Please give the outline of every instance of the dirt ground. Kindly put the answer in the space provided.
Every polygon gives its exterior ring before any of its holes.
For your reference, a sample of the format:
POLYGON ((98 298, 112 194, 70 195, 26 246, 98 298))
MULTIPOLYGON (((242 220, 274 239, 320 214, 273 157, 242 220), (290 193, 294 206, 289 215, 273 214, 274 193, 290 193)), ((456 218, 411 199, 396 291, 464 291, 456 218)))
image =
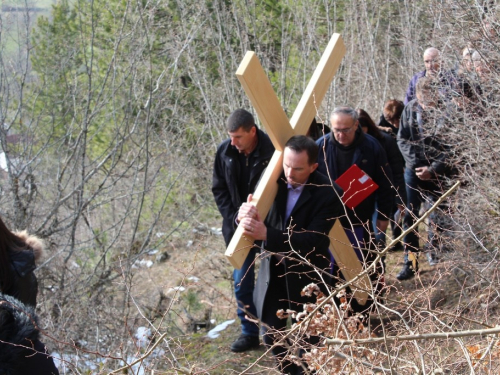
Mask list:
MULTIPOLYGON (((231 279, 231 267, 223 255, 224 248, 220 236, 205 235, 197 237, 189 247, 182 246, 182 241, 163 250, 170 254, 170 258, 164 263, 155 263, 151 268, 142 268, 138 273, 132 293, 137 304, 147 312, 146 316, 154 323, 171 332, 170 340, 175 343, 171 355, 185 368, 196 373, 223 374, 240 373, 258 360, 249 373, 259 373, 272 374, 273 361, 270 353, 260 358, 266 352, 261 344, 261 349, 243 353, 232 353, 229 349, 231 342, 239 336, 239 325, 237 320, 226 328, 217 339, 206 338, 207 331, 216 325, 231 319, 237 319, 231 279), (174 289, 183 286, 183 291, 174 289)), ((440 311, 453 313, 457 311, 466 311, 477 305, 477 301, 468 300, 464 294, 464 288, 467 272, 462 270, 457 260, 458 254, 444 254, 440 263, 435 266, 430 266, 424 256, 420 254, 420 270, 417 276, 410 280, 399 282, 395 276, 403 265, 403 252, 389 252, 386 259, 386 272, 385 279, 389 291, 385 297, 385 304, 395 311, 405 315, 405 307, 400 305, 401 301, 410 301, 440 311)), ((397 325, 397 317, 390 314, 381 314, 371 318, 375 333, 380 335, 380 324, 384 323, 386 331, 391 332, 391 324, 397 325)), ((499 312, 488 305, 488 313, 499 312)), ((164 373, 177 373, 171 369, 164 373)))

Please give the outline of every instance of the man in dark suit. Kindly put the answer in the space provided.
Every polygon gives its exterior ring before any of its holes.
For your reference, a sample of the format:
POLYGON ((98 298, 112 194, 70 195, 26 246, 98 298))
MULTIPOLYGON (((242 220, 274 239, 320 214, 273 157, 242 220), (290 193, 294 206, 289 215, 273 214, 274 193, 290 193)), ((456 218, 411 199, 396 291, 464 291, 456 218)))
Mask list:
MULTIPOLYGON (((238 213, 238 219, 246 234, 263 241, 263 250, 254 298, 258 316, 263 324, 265 345, 271 346, 279 341, 279 333, 275 336, 276 331, 286 329, 286 319, 281 319, 276 316, 278 309, 302 311, 302 304, 315 301, 301 295, 302 288, 311 283, 317 283, 325 293, 331 281, 330 270, 330 254, 328 249, 330 241, 328 234, 336 219, 345 212, 340 197, 343 191, 336 184, 332 184, 328 178, 316 171, 317 165, 318 147, 313 140, 305 136, 294 136, 286 143, 283 158, 284 175, 278 181, 278 192, 272 207, 265 221, 259 215, 249 196, 248 202, 243 204, 238 213)), ((279 363, 281 372, 296 374, 302 373, 302 368, 284 359, 287 349, 279 344, 272 351, 279 363)))

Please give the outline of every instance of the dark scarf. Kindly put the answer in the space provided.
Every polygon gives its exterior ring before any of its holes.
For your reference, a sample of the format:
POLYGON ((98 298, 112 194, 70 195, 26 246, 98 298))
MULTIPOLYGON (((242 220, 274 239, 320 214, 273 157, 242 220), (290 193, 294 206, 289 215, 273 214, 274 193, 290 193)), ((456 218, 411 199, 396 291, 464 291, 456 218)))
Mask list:
POLYGON ((354 157, 355 151, 360 142, 364 139, 364 134, 360 126, 356 130, 355 137, 354 141, 348 146, 344 146, 337 142, 332 132, 330 133, 331 139, 334 143, 336 147, 336 153, 335 158, 337 174, 340 176, 352 166, 354 157))

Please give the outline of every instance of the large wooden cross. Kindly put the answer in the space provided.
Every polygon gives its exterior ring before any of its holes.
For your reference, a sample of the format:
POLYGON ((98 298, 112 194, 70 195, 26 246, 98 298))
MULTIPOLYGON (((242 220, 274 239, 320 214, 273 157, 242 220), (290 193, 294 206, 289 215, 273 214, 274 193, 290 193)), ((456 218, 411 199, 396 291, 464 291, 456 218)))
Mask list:
MULTIPOLYGON (((283 170, 282 163, 284 145, 294 135, 305 135, 329 87, 345 53, 345 46, 340 34, 334 34, 321 58, 317 67, 290 121, 290 123, 275 93, 267 76, 254 52, 247 52, 236 73, 239 80, 256 111, 259 118, 266 130, 276 150, 267 167, 254 193, 252 202, 256 207, 261 218, 266 218, 277 193, 278 186, 277 182, 283 170)), ((336 225, 330 233, 331 250, 346 280, 350 281, 362 271, 362 266, 356 254, 352 248, 343 229, 336 225)), ((242 266, 255 240, 248 236, 243 236, 243 229, 240 225, 235 232, 225 254, 233 266, 238 269, 242 266)), ((360 287, 354 294, 360 304, 365 304, 370 284, 368 276, 355 283, 355 287, 360 287)))

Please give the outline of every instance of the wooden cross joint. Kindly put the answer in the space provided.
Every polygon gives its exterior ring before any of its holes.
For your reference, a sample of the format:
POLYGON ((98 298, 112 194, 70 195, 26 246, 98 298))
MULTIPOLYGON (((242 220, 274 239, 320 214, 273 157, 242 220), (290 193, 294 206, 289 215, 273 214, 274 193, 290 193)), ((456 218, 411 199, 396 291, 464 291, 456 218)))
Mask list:
MULTIPOLYGON (((252 201, 262 218, 266 217, 276 196, 278 186, 277 182, 283 170, 282 162, 284 146, 293 135, 305 135, 329 87, 346 51, 342 38, 339 34, 334 34, 330 40, 326 49, 322 56, 290 121, 288 119, 278 99, 266 74, 254 52, 250 51, 246 53, 236 73, 260 120, 271 140, 276 150, 267 167, 253 195, 252 201)), ((237 269, 241 268, 254 242, 253 238, 243 235, 243 229, 240 225, 235 232, 225 254, 232 265, 237 269)), ((354 272, 362 269, 361 264, 358 260, 356 265, 346 265, 354 272)), ((354 251, 351 246, 351 252, 355 255, 354 251)))

